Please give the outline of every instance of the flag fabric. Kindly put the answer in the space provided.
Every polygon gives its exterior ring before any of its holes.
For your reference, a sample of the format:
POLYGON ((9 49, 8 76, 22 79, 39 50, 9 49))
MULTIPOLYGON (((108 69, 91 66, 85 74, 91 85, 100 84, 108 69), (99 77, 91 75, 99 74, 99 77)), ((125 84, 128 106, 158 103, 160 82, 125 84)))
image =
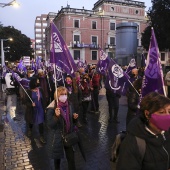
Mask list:
POLYGON ((80 70, 78 69, 82 68, 86 69, 87 67, 86 61, 85 63, 82 61, 80 61, 80 58, 77 63, 77 69, 80 70))
POLYGON ((77 71, 77 68, 75 63, 67 46, 57 28, 53 22, 51 22, 51 36, 50 53, 50 63, 54 63, 59 67, 63 69, 66 73, 72 76, 74 76, 74 72, 77 71))
POLYGON ((17 70, 22 73, 25 72, 26 74, 27 70, 23 62, 23 60, 20 60, 20 61, 17 67, 17 70))
POLYGON ((106 75, 106 73, 108 69, 110 60, 108 56, 106 54, 101 48, 100 51, 100 56, 99 60, 97 64, 97 71, 102 75, 106 75))
POLYGON ((122 91, 122 95, 126 95, 127 92, 129 88, 132 84, 130 84, 130 82, 133 83, 134 80, 135 79, 131 77, 132 73, 131 75, 132 70, 138 68, 136 66, 136 62, 134 58, 133 57, 130 61, 128 66, 125 72, 129 77, 129 81, 125 81, 123 85, 122 91))
POLYGON ((124 82, 127 82, 129 79, 129 77, 117 63, 113 60, 111 60, 109 65, 108 74, 108 80, 109 78, 108 82, 109 88, 115 93, 122 95, 122 93, 124 86, 124 82))
POLYGON ((142 97, 144 97, 146 95, 151 92, 157 92, 166 96, 164 85, 163 77, 163 73, 161 63, 160 61, 159 50, 157 42, 154 31, 153 27, 152 29, 151 36, 150 45, 147 58, 146 65, 145 69, 144 74, 142 85, 142 97))
POLYGON ((136 62, 134 58, 132 58, 129 63, 128 68, 127 66, 126 72, 129 76, 130 75, 132 70, 135 68, 138 68, 136 66, 136 62))
POLYGON ((30 88, 29 87, 29 82, 31 81, 25 78, 21 78, 16 72, 12 72, 12 76, 14 80, 18 82, 18 84, 20 84, 26 89, 30 88))

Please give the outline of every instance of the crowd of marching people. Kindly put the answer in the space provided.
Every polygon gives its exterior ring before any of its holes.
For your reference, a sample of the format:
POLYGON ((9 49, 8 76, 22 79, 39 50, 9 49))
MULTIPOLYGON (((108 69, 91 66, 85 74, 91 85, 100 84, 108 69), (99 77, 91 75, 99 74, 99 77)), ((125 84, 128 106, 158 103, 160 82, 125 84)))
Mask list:
MULTIPOLYGON (((118 124, 119 102, 121 95, 126 95, 127 99, 128 108, 126 120, 126 124, 128 132, 126 139, 125 138, 126 143, 121 145, 120 153, 117 165, 117 169, 123 170, 126 169, 133 169, 141 167, 141 162, 144 158, 143 169, 154 169, 155 166, 161 167, 167 160, 165 153, 169 154, 170 148, 166 141, 163 149, 159 148, 156 152, 153 146, 161 147, 164 142, 164 136, 168 142, 169 141, 170 135, 164 132, 170 127, 168 122, 163 118, 162 122, 158 122, 158 117, 165 113, 168 120, 170 111, 169 107, 170 103, 169 99, 155 92, 145 97, 141 100, 141 94, 143 74, 143 68, 139 70, 134 63, 135 63, 133 58, 130 64, 125 69, 114 63, 111 70, 100 68, 96 65, 88 65, 85 63, 79 61, 77 65, 77 70, 74 77, 59 69, 54 68, 50 66, 34 69, 34 67, 30 66, 20 69, 20 63, 11 67, 5 66, 1 74, 4 79, 3 85, 6 82, 6 89, 4 88, 5 93, 10 96, 16 94, 17 99, 20 100, 25 107, 25 119, 28 137, 32 137, 32 130, 34 125, 37 125, 39 132, 39 138, 42 143, 46 145, 47 151, 49 158, 54 160, 54 165, 56 170, 60 168, 61 159, 66 155, 69 170, 76 170, 74 155, 75 150, 74 145, 75 140, 72 133, 71 140, 71 144, 65 143, 66 137, 73 132, 77 132, 83 126, 88 126, 88 122, 87 113, 100 114, 99 99, 99 90, 104 87, 106 90, 106 97, 108 104, 108 123, 113 123, 118 124), (146 157, 141 159, 140 155, 137 151, 138 146, 135 142, 135 135, 145 139, 145 143, 146 157), (122 83, 120 79, 126 75, 128 77, 128 81, 122 83), (154 162, 150 156, 151 152, 158 156, 153 158, 154 162), (124 154, 129 158, 127 162, 124 158, 124 154), (167 122, 166 127, 163 126, 163 121, 167 122), (110 74, 110 70, 112 71, 112 75, 110 74), (57 70, 56 77, 54 75, 57 70), (142 115, 140 119, 138 115, 142 115), (159 137, 159 141, 155 139, 159 137)), ((79 147, 82 147, 79 139, 80 135, 77 135, 79 147)), ((15 121, 16 117, 15 114, 11 116, 15 121)), ((7 108, 7 112, 11 112, 9 108, 7 108)), ((13 106, 16 106, 17 104, 13 102, 13 106)), ((169 167, 169 165, 164 165, 165 167, 169 167)), ((114 61, 108 61, 111 63, 114 61)))

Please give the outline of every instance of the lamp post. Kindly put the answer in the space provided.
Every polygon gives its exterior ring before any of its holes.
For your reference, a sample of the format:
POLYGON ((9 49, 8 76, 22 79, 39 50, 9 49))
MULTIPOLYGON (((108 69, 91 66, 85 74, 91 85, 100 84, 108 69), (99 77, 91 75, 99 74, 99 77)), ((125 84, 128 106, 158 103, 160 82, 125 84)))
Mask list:
POLYGON ((3 67, 5 63, 4 60, 4 51, 3 42, 6 41, 10 40, 10 41, 14 40, 11 38, 7 38, 9 39, 1 39, 1 66, 3 67))
POLYGON ((0 3, 0 7, 4 8, 4 7, 8 6, 12 6, 17 7, 19 6, 19 3, 15 0, 10 1, 12 2, 6 3, 0 3))

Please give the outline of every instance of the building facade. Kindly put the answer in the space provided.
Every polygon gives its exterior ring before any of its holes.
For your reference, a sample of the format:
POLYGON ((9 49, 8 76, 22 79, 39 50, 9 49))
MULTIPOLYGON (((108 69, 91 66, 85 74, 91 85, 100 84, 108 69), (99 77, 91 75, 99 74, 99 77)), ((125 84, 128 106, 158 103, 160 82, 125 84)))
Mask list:
MULTIPOLYGON (((111 58, 115 58, 116 42, 116 25, 123 22, 135 22, 138 26, 138 32, 137 36, 138 42, 138 52, 140 53, 142 52, 141 41, 141 34, 144 30, 146 26, 145 7, 144 2, 133 1, 129 0, 98 0, 94 5, 93 10, 87 10, 83 8, 81 9, 72 8, 68 5, 64 8, 62 7, 55 17, 53 21, 57 27, 64 39, 69 48, 70 51, 75 61, 79 59, 88 63, 94 64, 97 63, 99 56, 99 47, 105 50, 111 58)), ((49 44, 50 38, 50 32, 47 28, 46 32, 47 36, 46 43, 49 44)), ((48 53, 49 51, 49 45, 46 46, 48 53)), ((47 21, 48 23, 48 17, 47 21)))
POLYGON ((34 30, 35 32, 35 57, 38 56, 42 56, 40 57, 45 58, 46 53, 45 44, 45 30, 47 26, 47 20, 46 22, 47 14, 41 14, 41 16, 37 16, 35 20, 34 30))
MULTIPOLYGON (((75 61, 81 60, 84 61, 86 60, 87 63, 96 64, 100 56, 99 51, 99 47, 105 50, 111 58, 116 58, 116 26, 121 23, 128 22, 135 23, 138 25, 137 30, 137 48, 136 61, 140 60, 141 54, 144 53, 146 57, 148 52, 141 46, 141 37, 143 32, 147 25, 147 18, 145 14, 145 4, 144 2, 128 0, 98 0, 94 5, 93 10, 87 10, 82 7, 82 9, 70 8, 69 4, 67 7, 63 7, 56 13, 51 12, 48 14, 46 19, 47 25, 45 33, 46 35, 46 44, 45 46, 47 54, 49 58, 50 44, 50 22, 52 19, 63 37, 75 61)), ((165 66, 170 66, 170 55, 169 51, 160 51, 161 62, 164 70, 165 66)), ((140 61, 138 65, 140 66, 140 61)))

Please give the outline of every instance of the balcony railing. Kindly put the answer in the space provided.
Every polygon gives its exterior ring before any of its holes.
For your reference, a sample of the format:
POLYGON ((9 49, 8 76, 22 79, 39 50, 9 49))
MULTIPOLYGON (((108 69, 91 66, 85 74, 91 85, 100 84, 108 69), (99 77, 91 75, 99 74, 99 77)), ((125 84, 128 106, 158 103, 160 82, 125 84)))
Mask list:
POLYGON ((105 47, 106 49, 110 48, 108 49, 112 48, 112 49, 116 47, 116 45, 115 44, 111 44, 105 43, 105 47))
POLYGON ((72 48, 84 48, 97 49, 99 48, 99 45, 97 44, 89 44, 83 43, 76 42, 72 43, 72 48))

